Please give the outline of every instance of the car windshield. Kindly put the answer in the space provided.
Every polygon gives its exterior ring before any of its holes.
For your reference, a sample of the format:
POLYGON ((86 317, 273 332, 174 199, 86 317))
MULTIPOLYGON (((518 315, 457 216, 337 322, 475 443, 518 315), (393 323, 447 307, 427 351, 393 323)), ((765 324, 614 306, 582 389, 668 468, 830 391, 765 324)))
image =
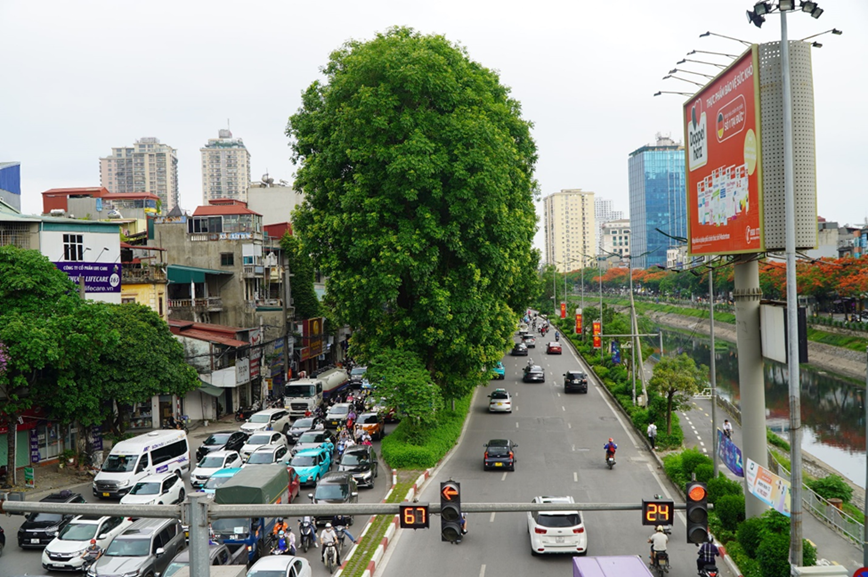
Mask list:
POLYGON ((325 441, 325 437, 324 433, 318 432, 306 432, 299 437, 299 443, 321 443, 325 441))
POLYGON ((163 577, 171 577, 177 573, 182 568, 189 566, 189 562, 173 562, 168 566, 166 570, 163 574, 163 577))
POLYGON ((543 372, 542 368, 539 366, 532 366, 529 370, 529 372, 543 372))
POLYGON ((228 441, 232 433, 216 433, 211 435, 205 440, 204 445, 225 445, 228 441))
POLYGON ((235 519, 217 519, 212 522, 211 527, 214 533, 220 535, 234 535, 245 536, 249 533, 250 523, 251 525, 250 519, 244 518, 237 518, 235 519))
POLYGON ((260 434, 258 435, 253 435, 247 440, 246 444, 251 445, 265 445, 270 443, 272 435, 268 434, 260 434))
POLYGON ((119 539, 115 538, 111 543, 104 554, 109 557, 133 557, 148 556, 150 552, 150 539, 119 539))
POLYGON ((62 529, 58 537, 60 540, 69 541, 88 541, 94 537, 99 525, 90 523, 89 524, 71 523, 62 529))
POLYGON ((218 468, 222 468, 224 462, 225 456, 205 456, 198 464, 199 467, 210 469, 218 468))
POLYGON ((558 528, 573 527, 581 524, 581 518, 578 512, 573 513, 563 514, 552 514, 540 513, 538 519, 537 523, 542 526, 547 527, 558 528))
POLYGON ((348 494, 348 485, 342 484, 321 484, 317 486, 315 494, 315 499, 328 500, 345 500, 348 494))
POLYGON ((282 570, 264 570, 257 570, 251 571, 247 573, 247 577, 286 577, 286 572, 282 570))
POLYGON ((232 476, 223 476, 217 477, 213 476, 209 478, 205 485, 205 489, 215 489, 220 486, 227 482, 232 476))
POLYGON ((135 495, 156 495, 160 493, 160 488, 161 484, 158 482, 138 482, 133 488, 130 492, 130 494, 135 495))
POLYGON ((348 452, 343 455, 341 462, 342 465, 350 465, 354 466, 362 464, 368 464, 369 460, 366 452, 348 452))
POLYGON ((250 419, 250 423, 261 424, 268 423, 271 418, 271 414, 254 414, 250 419))
POLYGON ((375 413, 370 415, 364 415, 360 418, 360 422, 363 424, 376 424, 378 421, 378 417, 375 413))
POLYGON ((489 456, 506 456, 510 452, 508 446, 488 446, 488 452, 489 456))
POLYGON ((358 367, 354 368, 353 368, 351 372, 351 376, 361 376, 365 374, 366 372, 366 368, 358 367))
POLYGON ((294 398, 307 398, 315 396, 315 389, 314 385, 288 385, 285 390, 284 395, 285 397, 294 398))
POLYGON ((336 415, 347 414, 349 411, 349 406, 334 406, 329 410, 329 414, 332 415, 336 415))
POLYGON ((274 462, 274 453, 266 450, 266 451, 257 452, 252 454, 248 460, 246 464, 270 464, 274 462))
POLYGON ((294 467, 310 467, 316 465, 316 460, 315 456, 309 455, 296 455, 290 460, 290 465, 294 467))
POLYGON ((101 470, 105 472, 114 472, 118 473, 125 472, 129 472, 133 471, 137 460, 137 456, 132 456, 110 454, 107 460, 103 464, 101 470))
POLYGON ((62 515, 53 513, 31 513, 26 516, 28 521, 39 523, 59 523, 62 519, 62 515))
POLYGON ((298 429, 307 428, 312 428, 314 419, 310 418, 303 418, 298 420, 293 424, 293 428, 300 428, 298 429))
POLYGON ((492 399, 507 399, 509 395, 505 392, 494 392, 490 395, 492 399))

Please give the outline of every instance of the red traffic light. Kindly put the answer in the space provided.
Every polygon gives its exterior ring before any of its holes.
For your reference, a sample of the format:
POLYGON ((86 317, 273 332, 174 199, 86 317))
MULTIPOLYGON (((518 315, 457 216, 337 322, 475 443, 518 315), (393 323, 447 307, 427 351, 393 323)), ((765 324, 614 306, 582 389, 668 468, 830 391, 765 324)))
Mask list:
POLYGON ((695 484, 689 488, 688 495, 688 499, 692 501, 701 501, 705 499, 707 495, 707 491, 704 485, 699 484, 695 484))
POLYGON ((444 484, 441 491, 442 498, 448 501, 453 501, 453 497, 457 498, 460 496, 460 492, 457 486, 450 484, 444 484))

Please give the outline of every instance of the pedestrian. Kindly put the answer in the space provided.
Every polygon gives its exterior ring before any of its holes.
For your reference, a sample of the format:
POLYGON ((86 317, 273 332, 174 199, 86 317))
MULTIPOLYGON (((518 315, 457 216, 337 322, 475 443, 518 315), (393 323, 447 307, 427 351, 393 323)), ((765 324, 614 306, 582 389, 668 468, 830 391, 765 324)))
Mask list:
POLYGON ((732 435, 733 428, 732 425, 728 419, 725 419, 723 426, 723 432, 725 436, 729 439, 731 439, 732 435))
POLYGON ((647 433, 652 450, 655 450, 656 446, 657 427, 655 423, 652 422, 648 424, 647 433))

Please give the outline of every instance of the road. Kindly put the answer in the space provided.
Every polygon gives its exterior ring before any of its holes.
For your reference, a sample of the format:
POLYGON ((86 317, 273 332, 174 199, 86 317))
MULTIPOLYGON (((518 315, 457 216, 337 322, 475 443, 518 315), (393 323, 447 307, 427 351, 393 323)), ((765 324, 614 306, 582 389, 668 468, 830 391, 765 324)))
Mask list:
MULTIPOLYGON (((590 386, 588 394, 563 394, 563 375, 567 369, 586 368, 567 345, 562 356, 544 354, 545 339, 539 339, 537 349, 531 349, 531 357, 547 371, 545 384, 525 384, 520 380, 526 357, 505 357, 506 378, 478 391, 461 442, 444 461, 420 495, 420 501, 438 502, 439 482, 451 478, 461 483, 462 503, 529 502, 536 495, 571 495, 576 502, 640 504, 641 500, 659 494, 671 497, 669 485, 641 438, 637 437, 597 383, 590 386), (507 437, 518 443, 516 472, 482 471, 483 446, 489 439, 507 437), (505 387, 513 396, 513 414, 491 414, 487 412, 487 393, 495 387, 505 387), (612 471, 605 466, 602 446, 612 436, 619 446, 617 464, 612 471)), ((467 536, 459 546, 440 542, 439 520, 433 519, 430 531, 402 531, 377 571, 377 575, 532 575, 538 577, 571 575, 571 556, 531 556, 525 512, 469 515, 467 536)), ((589 539, 588 555, 649 555, 647 540, 654 528, 641 525, 640 511, 591 511, 583 516, 589 539)), ((677 514, 669 546, 673 577, 695 576, 696 546, 686 544, 683 512, 677 514)))
MULTIPOLYGON (((23 517, 13 516, 0 516, 0 526, 5 531, 7 544, 0 560, 0 577, 45 575, 46 571, 41 566, 42 549, 30 549, 24 550, 17 547, 17 529, 24 521, 23 517)), ((382 501, 390 486, 389 471, 381 462, 381 470, 373 488, 359 488, 359 503, 377 503, 382 501)), ((201 443, 214 431, 236 429, 236 423, 221 423, 213 425, 207 429, 196 429, 190 433, 189 440, 193 456, 201 443)), ((327 576, 328 572, 319 560, 320 549, 316 548, 304 553, 299 550, 299 555, 308 559, 313 569, 313 576, 327 576)), ((88 502, 99 502, 92 494, 90 483, 66 487, 71 491, 81 493, 88 502)), ((358 518, 356 524, 349 529, 357 539, 364 527, 358 518)), ((313 487, 302 487, 297 502, 307 498, 307 494, 313 492, 313 487)), ((189 482, 189 473, 184 475, 187 494, 192 492, 189 482)), ((387 433, 393 429, 395 425, 387 425, 387 433)), ((374 443, 379 455, 379 442, 374 443)), ((52 575, 64 575, 55 571, 52 575)))

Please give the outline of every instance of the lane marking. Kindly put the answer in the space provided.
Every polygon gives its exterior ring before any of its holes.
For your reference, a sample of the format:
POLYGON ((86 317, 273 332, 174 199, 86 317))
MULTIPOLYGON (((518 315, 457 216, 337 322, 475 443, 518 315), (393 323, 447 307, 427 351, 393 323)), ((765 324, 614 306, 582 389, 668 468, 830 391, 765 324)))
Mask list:
POLYGON ((504 471, 502 477, 502 479, 500 480, 505 481, 507 476, 507 475, 506 471, 504 471))
POLYGON ((578 482, 577 472, 574 472, 573 474, 574 478, 574 482, 578 482))
POLYGON ((572 449, 570 450, 575 451, 575 443, 574 445, 573 443, 572 448, 572 449))
POLYGON ((568 428, 571 429, 571 423, 568 423, 568 428))
POLYGON ((566 412, 565 411, 565 407, 563 406, 562 406, 562 411, 566 412))
POLYGON ((517 422, 515 424, 517 429, 519 427, 519 423, 517 422))
POLYGON ((495 512, 492 512, 490 516, 490 522, 494 522, 495 518, 495 512))
POLYGON ((486 566, 484 563, 481 567, 479 575, 480 577, 484 577, 486 568, 486 566))

